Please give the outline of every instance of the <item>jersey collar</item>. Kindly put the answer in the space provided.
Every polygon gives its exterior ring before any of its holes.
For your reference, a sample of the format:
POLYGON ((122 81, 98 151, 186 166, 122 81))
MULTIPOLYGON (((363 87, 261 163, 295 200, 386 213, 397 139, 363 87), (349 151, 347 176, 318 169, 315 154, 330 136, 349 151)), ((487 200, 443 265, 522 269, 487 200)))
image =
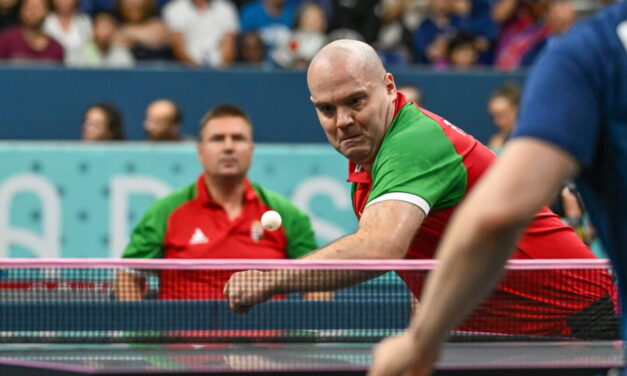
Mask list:
MULTIPOLYGON (((371 176, 359 165, 349 160, 348 182, 357 183, 362 183, 371 184, 372 180, 371 176)), ((403 93, 397 91, 397 97, 395 101, 394 118, 398 114, 402 107, 409 103, 403 93)))
MULTIPOLYGON (((221 206, 220 204, 213 200, 208 190, 204 176, 204 174, 201 174, 197 181, 196 185, 197 191, 197 198, 200 203, 204 205, 212 205, 221 206)), ((251 201, 257 198, 257 195, 250 182, 248 178, 245 178, 244 199, 246 201, 251 201)))

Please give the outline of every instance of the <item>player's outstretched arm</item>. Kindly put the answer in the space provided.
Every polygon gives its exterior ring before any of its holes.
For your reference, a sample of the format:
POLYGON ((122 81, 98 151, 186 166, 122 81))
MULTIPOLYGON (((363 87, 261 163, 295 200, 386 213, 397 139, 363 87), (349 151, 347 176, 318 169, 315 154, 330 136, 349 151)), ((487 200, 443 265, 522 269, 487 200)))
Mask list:
MULTIPOLYGON (((415 234, 425 217, 424 211, 416 206, 407 202, 390 200, 377 203, 367 208, 362 215, 357 232, 342 238, 321 249, 306 255, 303 259, 317 260, 322 259, 399 259, 404 257, 415 234)), ((256 304, 263 302, 276 294, 312 291, 328 291, 349 287, 382 274, 382 272, 360 271, 325 271, 303 270, 279 270, 270 272, 250 271, 233 274, 223 291, 229 300, 230 308, 239 313, 245 313, 256 304)))
POLYGON ((400 376, 411 370, 415 375, 427 375, 436 359, 441 344, 446 338, 450 330, 486 296, 500 278, 503 267, 514 248, 514 244, 533 215, 555 195, 564 180, 575 175, 578 167, 574 159, 557 147, 535 139, 516 139, 507 146, 501 158, 487 173, 456 212, 447 230, 436 255, 440 262, 430 274, 426 282, 420 309, 407 332, 396 338, 387 340, 375 349, 370 376, 400 376), (399 346, 411 344, 411 356, 399 357, 399 346))

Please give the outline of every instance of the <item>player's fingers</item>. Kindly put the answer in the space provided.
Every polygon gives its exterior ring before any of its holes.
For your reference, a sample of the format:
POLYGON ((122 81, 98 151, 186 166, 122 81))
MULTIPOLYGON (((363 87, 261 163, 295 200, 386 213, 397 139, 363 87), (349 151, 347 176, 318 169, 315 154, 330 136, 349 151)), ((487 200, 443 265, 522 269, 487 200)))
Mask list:
POLYGON ((247 313, 252 309, 253 305, 242 305, 241 307, 240 305, 239 312, 237 313, 243 314, 247 313))
POLYGON ((383 367, 374 365, 369 371, 366 376, 399 376, 392 373, 389 371, 385 369, 388 367, 383 367))
POLYGON ((231 297, 233 298, 229 299, 229 307, 233 312, 238 313, 239 310, 242 305, 239 300, 235 297, 236 298, 231 297))
POLYGON ((239 304, 232 310, 237 314, 243 314, 247 313, 252 309, 252 305, 245 305, 239 304))
POLYGON ((384 356, 379 356, 375 351, 373 362, 366 376, 400 376, 393 371, 394 367, 390 367, 387 360, 384 356))

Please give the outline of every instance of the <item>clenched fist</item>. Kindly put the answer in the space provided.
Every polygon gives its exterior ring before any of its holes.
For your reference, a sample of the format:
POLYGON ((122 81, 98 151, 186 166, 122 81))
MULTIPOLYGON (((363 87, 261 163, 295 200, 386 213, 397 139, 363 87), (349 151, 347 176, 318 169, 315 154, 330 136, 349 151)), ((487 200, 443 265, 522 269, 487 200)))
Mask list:
POLYGON ((243 314, 248 312, 254 305, 265 302, 275 294, 272 290, 270 281, 267 277, 267 273, 255 270, 240 272, 233 274, 226 284, 223 292, 229 302, 230 309, 237 313, 243 314))

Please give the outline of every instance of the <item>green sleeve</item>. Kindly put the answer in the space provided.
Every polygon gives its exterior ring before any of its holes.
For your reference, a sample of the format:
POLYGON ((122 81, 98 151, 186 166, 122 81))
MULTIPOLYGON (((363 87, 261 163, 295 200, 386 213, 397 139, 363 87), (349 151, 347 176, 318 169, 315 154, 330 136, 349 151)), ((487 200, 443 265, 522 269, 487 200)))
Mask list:
POLYGON ((282 226, 286 235, 287 246, 286 253, 287 257, 291 259, 299 258, 317 248, 313 228, 309 216, 299 209, 287 199, 277 193, 264 189, 253 183, 253 187, 263 202, 269 207, 278 212, 281 216, 283 222, 282 226))
POLYGON ((175 191, 167 196, 158 200, 147 210, 139 224, 135 227, 130 237, 130 240, 123 254, 122 258, 162 258, 164 254, 164 239, 169 216, 173 211, 187 201, 192 199, 196 194, 195 184, 191 185, 175 191))
POLYGON ((386 135, 374 163, 372 172, 373 186, 367 202, 369 202, 386 194, 395 193, 405 193, 419 197, 427 203, 430 209, 439 209, 453 206, 459 203, 465 194, 467 179, 467 175, 462 156, 458 154, 453 145, 438 123, 428 117, 418 110, 414 105, 408 104, 397 114, 386 135))

